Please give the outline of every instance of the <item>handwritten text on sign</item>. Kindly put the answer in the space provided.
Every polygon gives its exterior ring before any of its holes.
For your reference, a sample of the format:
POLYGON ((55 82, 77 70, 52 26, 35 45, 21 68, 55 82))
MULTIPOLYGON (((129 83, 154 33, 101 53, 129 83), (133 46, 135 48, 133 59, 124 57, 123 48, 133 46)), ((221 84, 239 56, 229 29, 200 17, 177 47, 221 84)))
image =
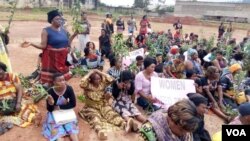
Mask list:
POLYGON ((139 49, 129 52, 129 56, 124 57, 123 61, 123 65, 128 66, 134 61, 135 61, 137 56, 144 56, 144 49, 142 48, 140 49, 139 49))
POLYGON ((154 77, 152 77, 151 80, 151 89, 152 95, 161 101, 167 106, 173 105, 173 104, 182 99, 183 99, 187 98, 186 94, 190 93, 194 93, 196 92, 194 82, 193 80, 179 79, 169 79, 154 77))

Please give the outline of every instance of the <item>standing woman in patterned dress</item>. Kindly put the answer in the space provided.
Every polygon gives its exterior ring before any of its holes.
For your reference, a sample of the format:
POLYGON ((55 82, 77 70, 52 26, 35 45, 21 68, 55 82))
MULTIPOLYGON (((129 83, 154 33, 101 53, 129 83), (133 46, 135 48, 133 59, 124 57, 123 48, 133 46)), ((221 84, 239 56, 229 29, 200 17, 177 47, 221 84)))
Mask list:
POLYGON ((58 10, 53 10, 49 12, 48 13, 48 21, 51 25, 43 29, 42 33, 41 42, 40 44, 35 44, 30 42, 26 42, 22 43, 22 47, 27 47, 32 46, 43 51, 42 56, 41 79, 41 83, 46 85, 51 86, 53 82, 52 78, 55 73, 62 73, 64 76, 65 80, 66 80, 70 79, 71 75, 69 72, 69 68, 66 64, 67 58, 67 56, 70 50, 70 44, 73 39, 77 34, 78 33, 74 33, 74 35, 69 38, 68 33, 62 26, 63 20, 62 16, 61 15, 58 10))

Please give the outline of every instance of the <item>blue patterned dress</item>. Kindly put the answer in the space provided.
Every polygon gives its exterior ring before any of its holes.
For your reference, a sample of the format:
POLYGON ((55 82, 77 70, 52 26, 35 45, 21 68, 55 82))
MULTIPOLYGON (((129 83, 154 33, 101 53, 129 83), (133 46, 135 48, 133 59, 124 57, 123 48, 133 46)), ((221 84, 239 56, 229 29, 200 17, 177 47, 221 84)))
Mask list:
MULTIPOLYGON (((77 123, 77 121, 75 121, 65 124, 61 125, 57 125, 54 120, 52 112, 48 112, 47 114, 47 118, 44 124, 43 125, 43 130, 42 134, 50 141, 54 141, 58 139, 59 138, 63 137, 67 135, 73 134, 77 134, 79 133, 79 129, 77 123)), ((64 104, 66 100, 63 96, 60 96, 55 104, 59 106, 64 104)))

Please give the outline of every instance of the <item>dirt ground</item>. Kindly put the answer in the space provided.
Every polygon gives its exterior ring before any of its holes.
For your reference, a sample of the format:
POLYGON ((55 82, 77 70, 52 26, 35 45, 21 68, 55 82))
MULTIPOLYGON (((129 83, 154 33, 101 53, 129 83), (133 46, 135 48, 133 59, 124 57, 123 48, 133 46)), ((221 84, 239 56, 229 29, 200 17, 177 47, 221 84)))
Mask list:
MULTIPOLYGON (((34 71, 36 67, 37 56, 42 51, 34 48, 21 48, 20 43, 24 41, 30 41, 38 43, 40 42, 40 36, 42 29, 48 25, 46 22, 30 21, 14 21, 10 30, 10 44, 8 45, 9 53, 10 58, 14 72, 21 73, 25 75, 28 75, 34 71)), ((0 137, 0 141, 12 141, 16 140, 23 141, 29 140, 30 141, 42 141, 46 139, 41 135, 42 126, 36 127, 32 125, 24 129, 24 128, 15 127, 5 134, 0 137)), ((80 132, 79 137, 80 141, 98 141, 96 134, 85 121, 79 118, 79 122, 80 132)), ((188 33, 193 32, 198 34, 201 36, 207 37, 217 33, 217 28, 211 27, 196 26, 188 25, 184 25, 184 33, 188 33)), ((92 25, 90 38, 98 47, 98 38, 100 34, 100 25, 104 18, 98 17, 89 17, 91 25, 92 25)), ((206 127, 209 131, 212 134, 220 130, 223 122, 217 117, 211 114, 210 114, 205 117, 206 121, 206 127)), ((116 140, 125 141, 138 140, 135 138, 139 135, 133 133, 126 135, 122 132, 113 132, 109 133, 109 137, 108 141, 118 141, 116 140)), ((173 30, 172 24, 160 23, 152 23, 152 30, 157 31, 161 30, 165 31, 169 28, 173 30)), ((74 90, 77 95, 81 94, 81 90, 79 87, 80 78, 72 78, 68 83, 73 86, 74 90)), ((235 30, 233 35, 239 43, 246 34, 246 31, 242 30, 235 30)), ((46 116, 46 111, 45 102, 43 99, 38 105, 39 109, 43 116, 43 121, 46 116)), ((82 108, 83 104, 78 101, 77 106, 75 109, 76 113, 82 108)), ((78 47, 78 39, 76 38, 73 43, 73 46, 78 47)), ((8 22, 0 22, 0 24, 5 24, 8 22)), ((104 67, 107 68, 108 64, 104 67)))

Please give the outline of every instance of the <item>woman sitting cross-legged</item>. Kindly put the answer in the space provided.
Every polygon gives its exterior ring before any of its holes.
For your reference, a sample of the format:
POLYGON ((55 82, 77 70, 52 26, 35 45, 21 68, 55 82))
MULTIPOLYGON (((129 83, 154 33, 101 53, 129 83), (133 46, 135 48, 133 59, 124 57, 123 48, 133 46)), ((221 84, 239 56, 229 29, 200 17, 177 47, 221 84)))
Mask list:
POLYGON ((47 101, 47 111, 48 109, 47 117, 43 126, 43 133, 42 133, 48 140, 52 141, 56 140, 59 141, 64 140, 61 138, 67 135, 70 135, 70 139, 73 141, 78 141, 78 137, 79 129, 77 124, 77 120, 64 124, 57 124, 54 119, 52 112, 56 110, 65 109, 71 109, 75 107, 76 105, 76 100, 74 92, 71 86, 68 86, 65 81, 63 74, 59 73, 55 73, 53 77, 53 82, 54 86, 48 91, 49 95, 47 101))
POLYGON ((134 88, 134 83, 132 80, 133 76, 131 72, 129 71, 122 71, 119 79, 113 83, 112 88, 112 94, 114 98, 113 104, 112 105, 115 110, 128 122, 130 122, 131 119, 134 124, 133 125, 133 130, 136 131, 138 127, 138 124, 130 118, 134 118, 138 120, 143 123, 144 122, 147 120, 145 118, 135 106, 132 101, 132 98, 134 94, 135 86, 134 88))

